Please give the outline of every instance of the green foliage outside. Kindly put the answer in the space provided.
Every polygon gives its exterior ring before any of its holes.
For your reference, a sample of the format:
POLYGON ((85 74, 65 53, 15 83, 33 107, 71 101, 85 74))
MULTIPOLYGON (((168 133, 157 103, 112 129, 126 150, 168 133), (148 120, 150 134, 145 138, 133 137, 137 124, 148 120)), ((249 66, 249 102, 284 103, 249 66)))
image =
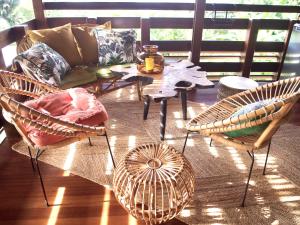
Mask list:
POLYGON ((2 0, 0 1, 1 9, 0 14, 4 21, 5 20, 9 25, 13 25, 15 22, 19 22, 18 20, 18 16, 16 12, 15 11, 16 8, 19 4, 19 0, 2 0))
POLYGON ((0 30, 2 30, 10 27, 17 24, 21 24, 22 23, 30 20, 34 18, 34 16, 32 6, 32 1, 30 0, 0 0, 0 30))

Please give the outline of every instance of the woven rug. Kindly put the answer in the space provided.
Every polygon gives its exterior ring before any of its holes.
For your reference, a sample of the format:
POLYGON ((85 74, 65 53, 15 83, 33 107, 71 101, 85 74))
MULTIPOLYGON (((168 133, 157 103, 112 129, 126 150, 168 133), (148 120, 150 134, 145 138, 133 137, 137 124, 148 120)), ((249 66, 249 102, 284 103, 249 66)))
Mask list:
MULTIPOLYGON (((258 151, 255 156, 256 160, 246 203, 247 207, 243 208, 239 207, 243 196, 247 174, 250 163, 250 158, 247 153, 238 151, 233 148, 229 148, 216 143, 209 147, 209 139, 195 134, 188 140, 185 155, 191 163, 196 175, 196 188, 193 200, 189 206, 185 208, 178 218, 183 222, 189 224, 270 224, 274 225, 281 224, 300 224, 300 148, 300 128, 287 123, 278 132, 273 139, 271 153, 269 157, 268 171, 266 176, 261 175, 265 157, 266 149, 258 151)), ((138 101, 134 87, 127 87, 100 97, 109 114, 110 118, 107 124, 109 138, 115 158, 117 162, 133 147, 146 142, 159 142, 159 103, 151 103, 148 119, 143 122, 143 103, 138 101)), ((88 139, 65 147, 45 152, 40 159, 44 162, 95 182, 110 187, 112 183, 112 164, 104 137, 92 138, 92 146, 89 146, 88 139)), ((183 145, 186 132, 184 128, 186 121, 182 120, 181 105, 178 99, 171 99, 168 103, 168 112, 165 142, 181 151, 183 145)), ((188 102, 188 116, 192 117, 208 107, 206 104, 188 102)), ((14 151, 27 155, 27 148, 22 141, 13 146, 14 151)))

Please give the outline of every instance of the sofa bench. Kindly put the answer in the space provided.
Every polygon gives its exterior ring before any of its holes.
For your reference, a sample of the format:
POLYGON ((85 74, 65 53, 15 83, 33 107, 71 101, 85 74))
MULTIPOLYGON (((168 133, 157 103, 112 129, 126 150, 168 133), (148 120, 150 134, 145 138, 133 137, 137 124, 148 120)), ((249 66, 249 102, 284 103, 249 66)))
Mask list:
MULTIPOLYGON (((91 32, 94 27, 100 27, 104 29, 111 29, 111 22, 100 25, 94 24, 86 24, 70 25, 72 33, 68 29, 68 24, 62 26, 49 29, 27 31, 24 37, 17 43, 17 52, 18 54, 31 48, 36 40, 43 42, 43 41, 60 54, 68 61, 72 69, 66 73, 58 87, 62 89, 66 89, 81 86, 93 86, 94 92, 98 94, 102 94, 110 91, 130 85, 132 83, 121 81, 121 77, 120 74, 110 74, 110 76, 102 77, 101 72, 102 67, 97 66, 98 58, 97 43, 96 39, 91 32), (63 51, 65 50, 60 50, 61 46, 57 46, 57 43, 52 40, 48 40, 45 36, 49 35, 49 39, 56 33, 68 33, 65 35, 74 35, 74 40, 78 49, 79 55, 81 56, 81 60, 73 59, 67 60, 71 57, 63 51), (103 83, 108 83, 104 89, 98 86, 103 84, 103 83), (119 81, 120 85, 114 85, 119 81)), ((29 76, 31 76, 19 67, 15 66, 12 68, 16 72, 22 72, 29 76)), ((70 38, 68 40, 70 43, 70 38)))

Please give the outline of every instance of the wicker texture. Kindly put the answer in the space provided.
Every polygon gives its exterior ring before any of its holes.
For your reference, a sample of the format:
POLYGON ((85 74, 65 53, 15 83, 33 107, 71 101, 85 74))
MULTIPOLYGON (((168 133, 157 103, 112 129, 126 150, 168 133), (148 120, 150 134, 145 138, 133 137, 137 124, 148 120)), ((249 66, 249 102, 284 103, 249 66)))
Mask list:
POLYGON ((194 184, 195 180, 194 173, 190 164, 184 156, 179 153, 173 148, 164 144, 159 144, 151 143, 139 146, 129 152, 120 162, 115 170, 113 183, 115 195, 118 200, 123 207, 136 218, 142 219, 148 224, 158 224, 169 220, 175 217, 189 202, 194 191, 194 184))
POLYGON ((230 88, 226 86, 221 83, 219 83, 217 95, 217 99, 220 100, 221 100, 229 96, 242 92, 242 90, 230 88))
POLYGON ((241 150, 252 150, 261 148, 268 144, 270 139, 287 117, 287 116, 294 104, 298 101, 300 94, 300 77, 297 77, 267 84, 258 87, 254 89, 245 91, 226 98, 212 106, 189 121, 187 125, 187 130, 193 132, 198 132, 204 135, 209 136, 213 139, 241 150), (244 136, 232 139, 227 137, 223 132, 233 131, 260 125, 267 122, 270 122, 267 128, 260 134, 249 136, 244 136), (230 118, 231 115, 243 106, 263 100, 270 100, 276 98, 275 102, 259 109, 236 117, 230 118))
POLYGON ((31 40, 29 36, 30 35, 25 35, 17 44, 17 53, 20 54, 20 53, 25 51, 29 49, 33 46, 34 43, 31 40))
POLYGON ((221 78, 219 82, 218 89, 217 99, 220 100, 227 97, 241 92, 247 90, 254 88, 256 88, 258 85, 259 84, 255 81, 248 78, 236 76, 228 76, 221 78))
MULTIPOLYGON (((21 102, 15 100, 14 96, 25 96, 36 99, 37 98, 48 93, 53 93, 61 90, 54 87, 30 78, 26 76, 6 71, 0 71, 0 103, 2 107, 10 116, 12 122, 27 144, 34 148, 38 147, 28 138, 27 134, 24 130, 22 124, 26 124, 41 131, 49 134, 60 135, 69 138, 67 141, 61 141, 62 145, 83 139, 93 136, 101 136, 105 134, 105 127, 103 126, 96 127, 83 125, 70 122, 64 121, 28 107, 21 102)), ((58 142, 54 147, 60 146, 58 142)), ((47 146, 47 148, 51 148, 51 146, 47 146)))

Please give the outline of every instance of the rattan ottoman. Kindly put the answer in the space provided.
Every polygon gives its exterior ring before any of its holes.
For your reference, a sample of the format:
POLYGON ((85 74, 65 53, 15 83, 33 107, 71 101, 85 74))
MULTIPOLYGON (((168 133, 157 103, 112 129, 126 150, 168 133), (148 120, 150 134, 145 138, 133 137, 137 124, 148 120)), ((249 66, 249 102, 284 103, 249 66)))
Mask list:
POLYGON ((132 215, 136 218, 144 220, 148 224, 157 224, 168 221, 178 215, 183 208, 188 204, 191 199, 194 189, 195 178, 194 173, 190 164, 184 156, 173 148, 165 144, 148 143, 137 147, 128 152, 124 158, 119 163, 114 173, 113 186, 115 195, 120 204, 132 215))
POLYGON ((221 78, 219 82, 218 93, 217 98, 218 96, 218 100, 220 100, 227 97, 238 93, 249 89, 256 88, 258 85, 259 84, 255 81, 249 78, 237 76, 227 76, 222 78, 221 78))

